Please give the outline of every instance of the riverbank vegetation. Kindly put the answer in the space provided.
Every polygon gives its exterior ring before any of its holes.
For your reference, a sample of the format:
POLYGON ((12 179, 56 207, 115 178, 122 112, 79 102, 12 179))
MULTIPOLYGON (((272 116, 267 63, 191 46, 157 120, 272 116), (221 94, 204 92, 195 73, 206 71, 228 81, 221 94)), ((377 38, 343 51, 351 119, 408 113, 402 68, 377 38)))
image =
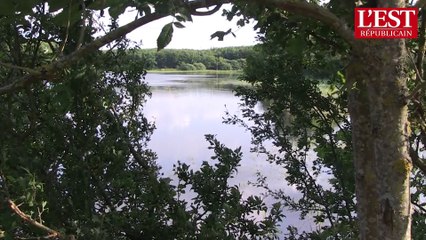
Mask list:
POLYGON ((157 51, 157 49, 140 49, 132 51, 127 60, 139 62, 144 69, 151 70, 173 69, 183 71, 197 71, 214 70, 235 71, 242 70, 245 65, 246 58, 254 53, 252 47, 226 47, 228 48, 223 48, 204 50, 178 49, 165 49, 161 51, 157 51))

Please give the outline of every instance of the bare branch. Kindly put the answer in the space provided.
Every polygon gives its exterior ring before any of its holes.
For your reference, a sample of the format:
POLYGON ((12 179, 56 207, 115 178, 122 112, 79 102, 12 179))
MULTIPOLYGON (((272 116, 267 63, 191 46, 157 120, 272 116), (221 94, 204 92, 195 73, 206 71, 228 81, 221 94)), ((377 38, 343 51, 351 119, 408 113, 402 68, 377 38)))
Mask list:
POLYGON ((416 98, 417 95, 419 91, 426 87, 426 83, 425 81, 421 81, 418 85, 415 86, 411 93, 411 94, 408 95, 407 98, 408 101, 411 101, 416 98))
POLYGON ((416 207, 417 207, 418 211, 422 213, 422 214, 426 214, 426 209, 422 206, 419 204, 415 202, 411 201, 412 204, 416 207))
POLYGON ((48 233, 49 233, 50 238, 64 238, 62 234, 58 231, 52 229, 38 222, 33 219, 28 215, 21 211, 19 208, 12 200, 8 199, 7 201, 11 210, 15 213, 24 221, 31 225, 48 233))

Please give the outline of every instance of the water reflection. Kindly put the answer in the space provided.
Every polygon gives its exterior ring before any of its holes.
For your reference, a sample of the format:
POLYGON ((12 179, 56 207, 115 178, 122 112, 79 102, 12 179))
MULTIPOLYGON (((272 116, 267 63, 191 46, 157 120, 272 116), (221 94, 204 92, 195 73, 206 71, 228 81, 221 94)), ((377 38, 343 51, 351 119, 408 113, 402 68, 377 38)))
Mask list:
MULTIPOLYGON (((158 154, 158 163, 162 166, 162 170, 165 176, 174 178, 172 172, 173 164, 179 160, 188 163, 194 168, 200 167, 202 162, 210 159, 213 153, 207 148, 208 144, 204 138, 205 134, 215 134, 217 139, 229 147, 234 149, 241 146, 243 153, 243 160, 238 170, 238 175, 231 184, 238 184, 245 195, 259 194, 260 190, 248 185, 247 181, 256 181, 256 172, 260 171, 263 175, 268 176, 268 183, 271 188, 284 188, 287 194, 295 196, 299 194, 296 190, 285 185, 283 169, 267 162, 264 157, 250 152, 250 134, 241 127, 223 124, 222 119, 226 110, 233 114, 240 115, 239 108, 239 99, 233 95, 232 91, 240 82, 236 80, 237 76, 215 75, 154 74, 147 74, 146 80, 151 87, 152 97, 146 104, 144 111, 146 117, 156 123, 156 129, 148 146, 158 154)), ((287 217, 284 221, 283 228, 289 224, 295 225, 305 230, 310 230, 310 224, 303 225, 298 219, 297 213, 286 213, 287 217)), ((268 200, 270 204, 274 200, 268 200)))

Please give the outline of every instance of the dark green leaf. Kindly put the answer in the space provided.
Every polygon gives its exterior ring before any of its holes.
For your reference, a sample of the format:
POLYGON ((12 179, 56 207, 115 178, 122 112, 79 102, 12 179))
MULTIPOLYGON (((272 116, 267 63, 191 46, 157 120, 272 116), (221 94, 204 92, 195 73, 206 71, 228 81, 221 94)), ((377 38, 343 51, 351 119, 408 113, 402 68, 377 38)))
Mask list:
POLYGON ((173 23, 169 23, 164 26, 158 38, 157 39, 157 51, 159 51, 165 48, 171 41, 173 33, 173 23))
POLYGON ((53 12, 57 11, 66 7, 71 4, 67 1, 62 1, 52 0, 48 2, 49 7, 49 11, 52 12, 53 12))
POLYGON ((175 18, 179 21, 183 22, 187 21, 191 21, 192 23, 192 15, 186 10, 182 10, 182 11, 175 15, 175 18))
POLYGON ((185 28, 185 27, 182 23, 178 22, 175 22, 173 23, 175 27, 176 26, 178 28, 185 28))
POLYGON ((114 6, 113 6, 108 9, 110 10, 108 10, 111 17, 115 19, 124 12, 127 7, 127 5, 125 4, 119 4, 114 6))
POLYGON ((288 41, 288 48, 287 48, 289 53, 296 56, 302 55, 305 44, 304 40, 301 38, 293 38, 288 41))
POLYGON ((217 36, 218 40, 219 41, 223 41, 224 37, 226 34, 224 31, 218 31, 216 32, 211 35, 211 39, 216 38, 217 36))
POLYGON ((1 6, 0 9, 0 14, 3 15, 13 15, 15 12, 15 4, 11 1, 4 1, 1 6))
POLYGON ((88 6, 85 6, 88 8, 94 10, 102 10, 113 5, 114 3, 114 2, 112 3, 108 2, 105 0, 94 0, 93 3, 88 6))

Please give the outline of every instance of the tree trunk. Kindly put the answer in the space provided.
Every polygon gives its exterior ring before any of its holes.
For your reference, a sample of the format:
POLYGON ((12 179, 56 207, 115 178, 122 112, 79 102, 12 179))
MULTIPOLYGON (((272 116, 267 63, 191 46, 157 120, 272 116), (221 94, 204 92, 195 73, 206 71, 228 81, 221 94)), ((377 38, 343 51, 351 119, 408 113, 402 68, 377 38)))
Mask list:
POLYGON ((355 53, 354 58, 347 70, 347 77, 349 96, 349 111, 352 124, 352 133, 356 183, 357 212, 359 225, 360 239, 376 239, 380 240, 391 239, 411 239, 411 211, 409 187, 409 176, 412 166, 407 147, 409 130, 407 116, 407 108, 405 99, 406 89, 406 76, 404 70, 406 66, 405 40, 395 39, 397 40, 372 40, 362 42, 362 50, 355 53))

